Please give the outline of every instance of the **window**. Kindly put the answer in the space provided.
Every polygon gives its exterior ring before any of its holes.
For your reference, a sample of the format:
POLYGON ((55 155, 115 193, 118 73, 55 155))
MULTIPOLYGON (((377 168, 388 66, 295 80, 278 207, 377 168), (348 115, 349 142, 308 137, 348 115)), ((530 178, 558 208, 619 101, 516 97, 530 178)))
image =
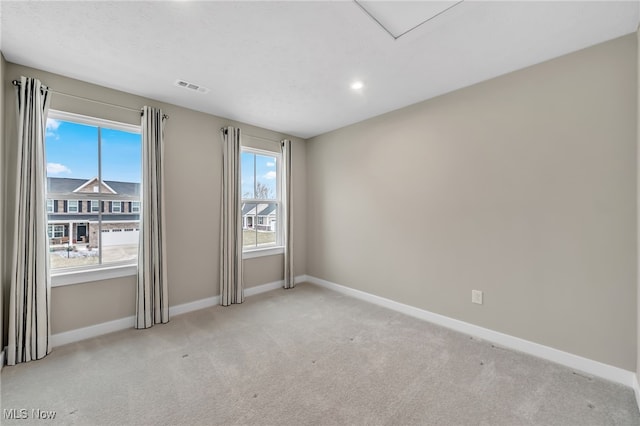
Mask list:
POLYGON ((140 211, 140 203, 139 201, 135 201, 133 202, 132 203, 132 213, 139 213, 140 211))
POLYGON ((64 233, 65 227, 64 225, 48 225, 47 229, 49 238, 60 238, 64 237, 64 233))
POLYGON ((83 116, 50 110, 47 121, 45 145, 47 172, 47 204, 50 264, 53 275, 59 275, 70 269, 92 271, 107 265, 133 265, 137 262, 138 244, 137 232, 126 234, 107 231, 124 228, 139 229, 140 209, 125 216, 118 214, 123 212, 123 202, 139 203, 141 176, 141 138, 139 126, 119 123, 83 116), (66 200, 66 209, 54 212, 55 200, 66 200), (120 201, 112 201, 115 197, 120 201))
POLYGON ((280 173, 280 154, 272 152, 258 150, 250 148, 243 148, 241 155, 241 173, 243 245, 244 251, 281 246, 281 239, 280 231, 276 226, 277 218, 280 214, 281 205, 279 181, 280 173))
POLYGON ((78 200, 68 200, 67 203, 67 212, 72 213, 78 213, 78 200))

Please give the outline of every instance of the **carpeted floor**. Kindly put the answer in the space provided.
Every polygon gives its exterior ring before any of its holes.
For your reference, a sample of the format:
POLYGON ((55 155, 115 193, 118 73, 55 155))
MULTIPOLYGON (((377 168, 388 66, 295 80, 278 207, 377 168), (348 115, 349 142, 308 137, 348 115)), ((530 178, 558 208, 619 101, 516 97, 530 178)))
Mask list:
POLYGON ((128 330, 60 347, 43 360, 3 369, 1 389, 3 415, 2 424, 113 424, 177 425, 218 424, 277 425, 590 425, 640 425, 640 415, 631 389, 575 373, 566 368, 521 354, 370 304, 305 283, 292 290, 278 290, 251 297, 243 304, 226 308, 216 307, 174 317, 170 323, 144 331, 128 330), (32 409, 57 412, 54 420, 34 420, 32 409), (7 420, 8 408, 17 416, 29 417, 23 420, 7 420))

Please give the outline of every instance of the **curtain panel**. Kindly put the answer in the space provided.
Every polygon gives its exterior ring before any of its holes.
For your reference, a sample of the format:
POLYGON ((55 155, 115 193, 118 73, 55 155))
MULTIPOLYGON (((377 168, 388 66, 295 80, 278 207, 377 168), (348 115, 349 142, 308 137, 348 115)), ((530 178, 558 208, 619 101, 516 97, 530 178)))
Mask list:
POLYGON ((293 255, 293 231, 292 196, 292 181, 291 177, 292 173, 291 145, 291 141, 284 139, 281 144, 283 167, 282 174, 282 180, 281 187, 283 191, 282 197, 283 201, 283 218, 282 222, 284 226, 284 282, 283 287, 287 289, 295 287, 295 281, 293 255))
POLYGON ((13 238, 11 245, 12 261, 8 266, 11 270, 8 328, 7 363, 13 365, 43 358, 50 352, 50 288, 45 185, 46 185, 45 144, 46 119, 50 97, 46 86, 36 79, 21 77, 20 83, 17 87, 17 101, 18 121, 17 125, 16 192, 13 215, 13 238))
POLYGON ((228 127, 221 129, 223 152, 222 183, 220 250, 220 305, 227 306, 244 302, 242 269, 242 233, 240 195, 240 179, 241 133, 240 128, 228 127))
POLYGON ((142 120, 142 177, 140 231, 136 307, 136 317, 135 328, 140 329, 148 328, 158 323, 167 323, 169 318, 168 283, 166 255, 165 227, 164 178, 164 121, 165 117, 161 110, 145 106, 143 110, 142 120))

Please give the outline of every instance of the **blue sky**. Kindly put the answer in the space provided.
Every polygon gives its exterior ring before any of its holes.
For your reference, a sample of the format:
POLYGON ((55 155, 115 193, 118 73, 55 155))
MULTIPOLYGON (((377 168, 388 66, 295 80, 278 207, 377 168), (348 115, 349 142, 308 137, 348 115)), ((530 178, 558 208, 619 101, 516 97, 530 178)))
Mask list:
POLYGON ((276 157, 266 156, 244 152, 242 152, 241 160, 242 198, 254 198, 254 187, 256 181, 267 186, 273 198, 275 198, 277 189, 276 170, 276 157), (254 160, 255 162, 255 173, 256 179, 254 182, 254 160))
MULTIPOLYGON (((47 176, 88 179, 98 176, 98 127, 56 120, 48 119, 46 137, 46 150, 47 176)), ((102 179, 129 182, 141 182, 141 135, 117 130, 102 128, 102 179)))

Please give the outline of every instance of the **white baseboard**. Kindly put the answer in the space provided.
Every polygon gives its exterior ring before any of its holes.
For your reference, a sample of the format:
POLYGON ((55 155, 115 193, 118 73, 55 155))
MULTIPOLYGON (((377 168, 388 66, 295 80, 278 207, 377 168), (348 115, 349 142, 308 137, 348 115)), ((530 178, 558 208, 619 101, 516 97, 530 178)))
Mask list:
POLYGON ((208 297, 210 298, 201 299, 196 301, 170 307, 169 310, 169 317, 175 316, 194 311, 218 305, 220 302, 220 296, 208 297))
MULTIPOLYGON (((133 328, 135 323, 135 317, 132 316, 98 324, 51 335, 51 341, 52 347, 55 347, 71 343, 126 329, 133 328)), ((169 316, 175 316, 202 309, 218 305, 220 302, 220 296, 215 296, 196 301, 169 307, 169 316)), ((278 281, 260 285, 245 289, 245 296, 248 297, 269 291, 277 289, 282 287, 284 281, 278 281)), ((299 276, 295 278, 295 283, 306 281, 306 276, 299 276)), ((4 352, 2 352, 2 359, 4 362, 4 352)))
POLYGON ((51 335, 51 346, 54 347, 76 342, 98 336, 134 327, 135 321, 134 315, 129 317, 123 318, 98 324, 51 335))
MULTIPOLYGON (((264 284, 244 289, 244 293, 245 297, 248 297, 269 291, 275 290, 283 287, 284 283, 285 282, 282 280, 264 284)), ((294 278, 294 283, 297 284, 307 281, 307 275, 299 275, 294 278)))
POLYGON ((281 280, 256 286, 244 289, 244 293, 245 297, 249 297, 269 291, 277 289, 282 288, 284 282, 281 280))
POLYGON ((495 331, 418 308, 337 284, 311 276, 307 276, 306 281, 323 287, 421 319, 444 327, 494 343, 500 346, 518 351, 551 361, 585 373, 615 382, 630 387, 634 387, 634 380, 637 380, 635 373, 616 367, 516 337, 495 331))
POLYGON ((640 409, 640 385, 638 377, 638 374, 635 374, 633 380, 633 389, 635 394, 636 402, 638 406, 639 411, 640 409))
POLYGON ((294 283, 297 284, 304 282, 308 282, 309 278, 309 276, 305 275, 298 275, 300 276, 296 276, 294 280, 294 283))

